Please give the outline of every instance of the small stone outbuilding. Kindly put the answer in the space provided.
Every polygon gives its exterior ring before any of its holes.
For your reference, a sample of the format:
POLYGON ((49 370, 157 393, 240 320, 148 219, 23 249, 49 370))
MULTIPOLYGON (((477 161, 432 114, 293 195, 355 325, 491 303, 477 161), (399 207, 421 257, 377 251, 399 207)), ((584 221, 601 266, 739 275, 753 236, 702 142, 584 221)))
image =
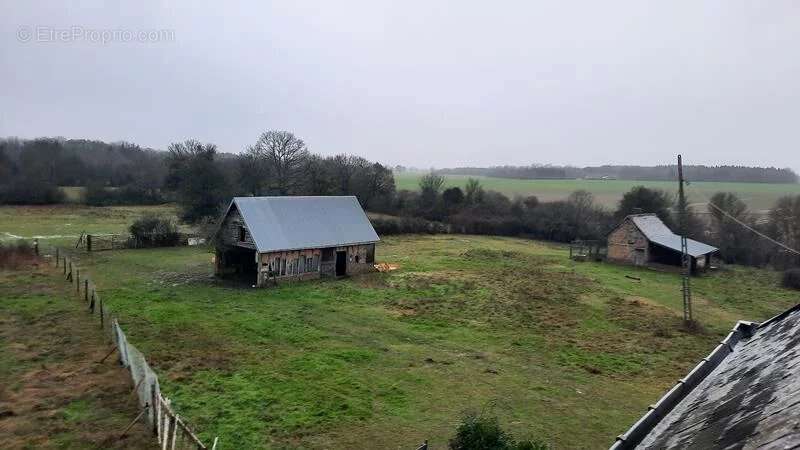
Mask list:
MULTIPOLYGON (((616 262, 639 266, 682 266, 681 237, 668 228, 655 214, 639 214, 627 216, 608 236, 607 245, 607 260, 616 262)), ((710 267, 711 257, 718 249, 707 244, 687 238, 687 252, 692 260, 692 271, 702 271, 710 267)))
POLYGON ((375 263, 375 243, 380 240, 355 196, 286 196, 282 197, 237 197, 233 199, 221 221, 216 236, 215 275, 222 277, 238 277, 260 286, 274 282, 303 280, 324 277, 338 277, 372 271, 375 263))

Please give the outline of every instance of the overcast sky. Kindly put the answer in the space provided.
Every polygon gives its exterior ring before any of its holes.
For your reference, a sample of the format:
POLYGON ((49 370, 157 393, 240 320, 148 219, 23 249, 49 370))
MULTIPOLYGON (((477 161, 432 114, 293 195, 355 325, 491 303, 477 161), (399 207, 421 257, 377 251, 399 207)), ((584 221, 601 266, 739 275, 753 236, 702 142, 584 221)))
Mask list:
POLYGON ((611 164, 666 164, 682 151, 686 163, 768 165, 800 169, 800 1, 594 1, 502 2, 430 1, 208 2, 52 2, 0 0, 0 136, 61 136, 130 141, 163 150, 170 142, 191 138, 216 143, 222 151, 240 152, 266 129, 288 129, 304 139, 313 151, 324 154, 353 153, 386 163, 429 167, 546 163, 580 165, 611 164), (143 36, 131 33, 167 30, 143 36))

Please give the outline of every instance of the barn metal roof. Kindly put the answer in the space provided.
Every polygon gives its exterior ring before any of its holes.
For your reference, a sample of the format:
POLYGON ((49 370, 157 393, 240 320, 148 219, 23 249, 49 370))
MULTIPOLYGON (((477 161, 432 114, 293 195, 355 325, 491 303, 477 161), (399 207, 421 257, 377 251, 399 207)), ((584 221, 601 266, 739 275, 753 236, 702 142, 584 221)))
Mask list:
POLYGON ((355 196, 284 196, 282 197, 235 197, 231 204, 236 206, 240 212, 259 252, 268 252, 362 244, 376 242, 379 238, 355 196))
POLYGON ((635 449, 784 449, 800 447, 800 381, 797 374, 800 369, 800 304, 761 324, 740 321, 725 340, 659 401, 632 427, 613 444, 612 450, 635 449))
MULTIPOLYGON (((681 237, 673 232, 654 214, 641 214, 637 215, 628 216, 645 236, 650 241, 661 246, 680 252, 681 252, 681 237)), ((688 248, 686 252, 693 257, 697 257, 718 251, 718 248, 691 239, 687 239, 688 248)))

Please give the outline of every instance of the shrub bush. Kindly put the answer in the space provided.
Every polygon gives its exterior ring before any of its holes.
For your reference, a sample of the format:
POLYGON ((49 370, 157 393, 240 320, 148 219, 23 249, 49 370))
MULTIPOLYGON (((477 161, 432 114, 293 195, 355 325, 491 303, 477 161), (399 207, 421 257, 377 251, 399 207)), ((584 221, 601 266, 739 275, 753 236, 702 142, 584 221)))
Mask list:
POLYGON ((137 219, 129 228, 134 247, 155 247, 174 246, 178 244, 180 237, 176 224, 172 219, 150 214, 137 219))
POLYGON ((800 290, 800 268, 793 268, 785 271, 782 279, 782 283, 784 287, 793 289, 800 290))
POLYGON ((374 228, 379 235, 414 234, 446 234, 451 231, 449 225, 439 222, 431 221, 419 218, 407 217, 401 217, 399 218, 372 218, 371 222, 374 228))
POLYGON ((456 432, 456 436, 449 441, 450 450, 547 450, 547 445, 536 441, 524 441, 516 442, 512 435, 501 428, 497 419, 472 415, 468 415, 463 419, 456 432))
POLYGON ((28 179, 24 177, 20 177, 12 180, 8 185, 0 185, 0 203, 21 205, 23 204, 36 205, 62 203, 65 198, 64 193, 53 183, 42 181, 28 179))

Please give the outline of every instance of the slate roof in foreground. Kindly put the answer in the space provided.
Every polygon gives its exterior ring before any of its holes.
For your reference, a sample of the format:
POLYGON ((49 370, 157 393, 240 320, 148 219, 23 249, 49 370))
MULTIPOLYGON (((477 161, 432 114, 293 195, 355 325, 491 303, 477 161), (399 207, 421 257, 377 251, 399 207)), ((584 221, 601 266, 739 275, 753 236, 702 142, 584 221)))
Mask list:
POLYGON ((379 238, 355 196, 284 196, 282 197, 235 197, 229 207, 235 205, 242 216, 259 252, 268 252, 352 245, 378 242, 379 238))
POLYGON ((658 402, 611 447, 615 450, 630 449, 800 449, 800 304, 793 308, 761 324, 740 322, 721 344, 658 402))
MULTIPOLYGON (((681 237, 668 228, 655 214, 640 214, 628 216, 642 233, 646 236, 649 241, 659 245, 676 251, 681 253, 681 237)), ((693 257, 697 257, 718 251, 716 247, 697 241, 691 239, 687 239, 688 249, 687 253, 693 257)))

